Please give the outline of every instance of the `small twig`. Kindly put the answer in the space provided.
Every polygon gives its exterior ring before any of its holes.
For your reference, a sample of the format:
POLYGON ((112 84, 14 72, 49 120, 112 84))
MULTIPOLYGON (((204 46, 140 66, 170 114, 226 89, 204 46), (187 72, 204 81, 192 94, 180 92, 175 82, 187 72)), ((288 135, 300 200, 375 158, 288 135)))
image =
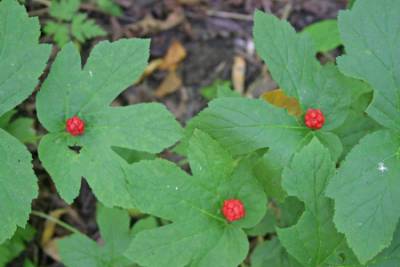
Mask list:
POLYGON ((60 220, 42 212, 33 210, 31 213, 32 215, 48 220, 53 222, 68 230, 73 233, 78 234, 82 234, 79 230, 66 223, 65 223, 60 220))
POLYGON ((222 18, 238 20, 251 21, 253 20, 253 16, 244 14, 236 13, 222 11, 212 10, 207 10, 206 13, 209 16, 219 17, 222 18))

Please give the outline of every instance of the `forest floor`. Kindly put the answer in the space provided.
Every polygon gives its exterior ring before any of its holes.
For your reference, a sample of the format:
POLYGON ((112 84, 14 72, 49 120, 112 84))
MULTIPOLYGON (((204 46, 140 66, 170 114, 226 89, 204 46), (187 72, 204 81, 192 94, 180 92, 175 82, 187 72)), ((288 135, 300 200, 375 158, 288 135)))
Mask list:
MULTIPOLYGON (((336 17, 339 10, 346 8, 346 0, 164 0, 115 0, 123 9, 123 15, 117 18, 105 14, 86 2, 80 7, 92 17, 108 32, 108 36, 85 43, 81 50, 85 60, 94 44, 103 39, 115 40, 120 38, 143 37, 152 38, 151 59, 155 67, 159 59, 166 61, 166 54, 170 53, 172 58, 165 70, 157 69, 147 76, 138 84, 129 88, 118 97, 114 105, 127 105, 142 102, 158 101, 164 103, 176 116, 183 125, 207 105, 207 100, 201 95, 201 89, 212 84, 218 80, 231 82, 235 90, 250 97, 257 97, 263 92, 277 87, 269 75, 267 69, 255 53, 252 35, 252 15, 255 9, 261 9, 273 13, 279 17, 288 20, 298 31, 313 22, 336 17)), ((31 145, 30 149, 34 154, 34 164, 36 173, 39 177, 40 189, 39 197, 33 202, 33 209, 58 217, 94 238, 99 238, 95 219, 96 201, 88 185, 84 182, 79 196, 70 207, 58 195, 56 189, 49 176, 42 168, 37 157, 36 146, 31 145)), ((57 256, 52 241, 43 246, 43 232, 51 236, 50 240, 64 235, 68 232, 62 228, 52 226, 40 218, 32 216, 30 222, 38 231, 35 238, 29 245, 26 251, 9 266, 22 266, 23 259, 28 256, 37 260, 43 266, 64 266, 55 260, 57 256)), ((48 17, 48 9, 38 1, 27 0, 26 6, 31 15, 39 15, 42 24, 48 17)), ((34 95, 20 106, 18 113, 35 118, 34 95)), ((36 120, 35 126, 40 134, 45 133, 36 120)), ((52 42, 48 37, 42 37, 42 42, 52 42)), ((54 48, 53 55, 58 51, 54 48)))

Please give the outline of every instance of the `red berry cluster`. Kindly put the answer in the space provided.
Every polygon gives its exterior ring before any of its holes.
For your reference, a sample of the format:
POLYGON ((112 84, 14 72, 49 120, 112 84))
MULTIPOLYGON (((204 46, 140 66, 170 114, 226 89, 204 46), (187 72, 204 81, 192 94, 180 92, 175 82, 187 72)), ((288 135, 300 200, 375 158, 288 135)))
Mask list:
POLYGON ((321 129, 323 126, 325 122, 325 118, 323 114, 320 109, 308 109, 305 115, 304 120, 306 126, 311 129, 321 129))
POLYGON ((223 214, 228 221, 231 222, 238 220, 244 217, 245 215, 245 209, 243 204, 240 200, 234 199, 228 199, 230 200, 225 200, 223 204, 222 211, 223 214))
POLYGON ((85 128, 85 124, 83 120, 76 116, 73 116, 66 121, 66 130, 73 136, 83 135, 85 128))

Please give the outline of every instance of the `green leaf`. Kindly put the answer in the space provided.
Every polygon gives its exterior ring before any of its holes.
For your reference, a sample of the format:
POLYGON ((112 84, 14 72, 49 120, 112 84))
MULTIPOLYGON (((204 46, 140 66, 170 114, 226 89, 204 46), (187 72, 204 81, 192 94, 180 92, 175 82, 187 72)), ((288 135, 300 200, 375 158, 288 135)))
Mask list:
POLYGON ((98 206, 97 215, 97 220, 100 231, 101 238, 104 240, 104 245, 100 246, 94 241, 82 234, 74 234, 68 237, 64 238, 57 242, 62 261, 66 266, 73 267, 98 267, 109 266, 128 267, 133 265, 123 254, 126 250, 132 238, 130 231, 130 218, 127 212, 122 210, 106 208, 102 206, 98 206))
POLYGON ((356 1, 357 0, 348 0, 347 8, 350 9, 352 8, 356 1))
POLYGON ((366 136, 360 142, 348 155, 342 164, 337 175, 331 181, 327 189, 327 195, 335 200, 335 212, 334 221, 338 231, 345 234, 349 245, 353 250, 362 264, 371 259, 390 244, 400 215, 400 208, 397 204, 400 200, 400 180, 398 179, 400 172, 398 153, 400 142, 398 135, 389 131, 383 130, 366 136))
POLYGON ((287 111, 273 106, 262 100, 255 100, 238 97, 233 98, 219 98, 210 102, 208 108, 203 111, 189 123, 187 131, 188 137, 193 129, 198 128, 206 132, 218 141, 228 150, 235 155, 242 155, 256 150, 262 148, 269 147, 272 149, 283 151, 284 159, 289 158, 303 138, 311 131, 301 124, 295 117, 288 115, 287 111))
POLYGON ((275 233, 276 219, 272 209, 268 209, 267 212, 264 217, 258 224, 251 228, 247 229, 246 230, 247 235, 252 236, 263 236, 267 234, 268 233, 275 233))
MULTIPOLYGON (((37 18, 29 18, 25 8, 12 0, 2 0, 0 4, 0 46, 0 97, 0 116, 24 100, 32 91, 37 83, 38 79, 44 68, 50 51, 50 46, 37 44, 40 33, 40 26, 37 18)), ((37 182, 31 164, 31 155, 24 146, 6 132, 0 129, 0 210, 1 217, 0 226, 0 243, 11 237, 18 226, 24 227, 28 218, 31 208, 31 200, 37 196, 37 182)))
POLYGON ((15 137, 19 140, 24 143, 35 143, 37 139, 36 134, 34 127, 34 120, 30 118, 22 117, 18 118, 14 120, 12 119, 16 112, 16 110, 12 110, 0 116, 0 127, 15 137))
POLYGON ((37 108, 39 120, 50 133, 43 137, 39 146, 39 156, 44 166, 52 177, 61 196, 68 202, 72 202, 79 192, 82 177, 86 178, 98 199, 108 206, 132 207, 130 196, 126 188, 126 178, 125 167, 129 164, 113 151, 111 147, 121 147, 151 153, 157 153, 176 142, 181 134, 180 126, 164 106, 156 103, 132 105, 125 107, 109 107, 110 103, 123 90, 137 80, 145 67, 149 52, 149 41, 136 39, 126 39, 111 43, 106 41, 99 44, 94 48, 82 71, 80 56, 72 44, 65 46, 56 58, 49 75, 37 96, 37 108), (79 116, 86 124, 85 132, 82 136, 74 137, 65 131, 65 120, 75 115, 79 116))
POLYGON ((100 9, 105 12, 111 15, 116 16, 121 16, 123 13, 121 8, 112 0, 97 0, 97 3, 100 9))
POLYGON ((136 150, 128 149, 120 147, 112 147, 113 151, 119 155, 121 157, 128 163, 130 164, 143 160, 147 159, 148 160, 155 159, 156 157, 156 155, 149 153, 136 150))
POLYGON ((332 65, 321 66, 315 56, 315 49, 313 45, 313 41, 307 35, 301 34, 296 34, 295 30, 285 21, 281 21, 273 15, 268 15, 260 11, 256 11, 254 18, 255 22, 253 32, 256 49, 261 57, 266 63, 274 79, 285 92, 289 96, 294 97, 298 99, 303 110, 310 108, 320 108, 325 115, 326 119, 324 130, 330 130, 336 128, 342 124, 345 120, 350 103, 350 93, 346 82, 346 78, 332 65))
POLYGON ((235 92, 231 90, 231 83, 230 81, 220 80, 215 80, 211 85, 203 87, 200 89, 200 93, 206 100, 210 100, 214 99, 218 97, 225 97, 234 96, 235 92))
POLYGON ((7 263, 8 263, 15 258, 23 251, 25 250, 27 242, 31 241, 35 233, 35 229, 28 225, 25 229, 19 228, 18 229, 10 240, 8 240, 1 245, 0 246, 0 265, 1 267, 5 267, 7 263))
POLYGON ((255 174, 260 183, 262 184, 267 195, 272 198, 278 202, 283 202, 287 195, 283 189, 281 185, 281 181, 282 177, 281 175, 283 167, 283 163, 289 160, 284 158, 283 159, 282 151, 277 150, 270 150, 266 153, 260 158, 255 166, 254 171, 255 174))
POLYGON ((400 33, 397 28, 397 15, 400 11, 400 2, 391 0, 373 1, 375 0, 364 0, 362 1, 357 1, 352 9, 347 11, 342 11, 339 16, 339 25, 341 36, 346 48, 346 55, 339 58, 338 63, 341 70, 347 75, 364 80, 370 84, 374 89, 374 96, 373 101, 367 111, 370 116, 382 125, 391 129, 400 130, 400 82, 398 78, 400 75, 400 51, 394 44, 398 43, 400 37, 400 33))
POLYGON ((253 156, 247 157, 239 161, 233 160, 228 152, 214 140, 201 131, 195 131, 189 146, 189 160, 193 176, 188 175, 175 165, 165 160, 143 161, 131 166, 128 172, 130 180, 130 191, 135 200, 135 204, 142 211, 171 221, 174 223, 152 230, 144 231, 137 235, 125 255, 142 266, 206 266, 237 267, 245 258, 249 248, 247 237, 241 228, 249 228, 255 225, 263 218, 266 208, 266 197, 252 174, 253 156), (245 217, 232 223, 226 221, 220 211, 224 200, 234 198, 243 201, 246 211, 245 217))
POLYGON ((53 36, 53 38, 56 43, 59 47, 62 47, 70 41, 70 38, 69 25, 64 23, 59 23, 50 21, 48 22, 47 22, 43 29, 46 35, 49 36, 53 36))
POLYGON ((345 121, 342 126, 341 126, 333 131, 340 138, 343 145, 344 151, 343 149, 342 157, 348 154, 353 147, 357 144, 362 137, 377 130, 380 126, 365 113, 365 111, 372 99, 372 88, 367 84, 358 80, 354 80, 351 88, 352 94, 352 103, 347 117, 345 121))
POLYGON ((72 19, 75 14, 79 9, 80 4, 80 0, 52 0, 50 8, 50 14, 51 16, 59 19, 68 21, 72 20, 72 19))
POLYGON ((262 243, 257 246, 251 256, 251 267, 264 267, 268 266, 275 267, 300 267, 302 266, 286 252, 279 242, 280 241, 276 238, 262 243))
POLYGON ((131 235, 135 235, 142 231, 157 228, 158 224, 157 220, 156 218, 152 216, 148 216, 148 217, 141 219, 134 224, 131 230, 131 235))
POLYGON ((315 48, 318 52, 326 53, 332 50, 341 45, 341 41, 339 31, 337 20, 331 19, 327 19, 329 20, 324 20, 310 25, 304 28, 302 32, 304 34, 308 34, 314 42, 315 48))
POLYGON ((40 26, 37 18, 29 18, 25 8, 13 0, 2 0, 0 3, 0 75, 0 116, 14 107, 28 97, 32 92, 38 82, 38 78, 44 69, 51 49, 49 45, 39 45, 38 41, 40 34, 40 26))
POLYGON ((302 122, 296 117, 289 115, 285 109, 278 108, 262 100, 253 100, 237 97, 233 98, 219 98, 214 100, 209 103, 209 107, 203 111, 189 123, 186 129, 186 140, 195 127, 206 132, 221 143, 228 150, 235 155, 239 155, 247 153, 263 148, 269 147, 269 150, 258 163, 255 171, 258 178, 268 195, 275 198, 279 201, 283 201, 285 193, 280 186, 281 172, 283 167, 290 159, 295 152, 310 141, 314 137, 319 138, 330 150, 335 160, 339 157, 342 151, 340 141, 334 134, 323 130, 317 131, 312 131, 304 126, 302 122))
POLYGON ((28 219, 31 208, 31 202, 37 195, 37 180, 32 169, 31 162, 31 155, 23 145, 16 139, 8 134, 4 130, 0 129, 0 212, 1 216, 0 233, 0 244, 12 236, 18 226, 24 227, 28 219))
POLYGON ((72 18, 71 31, 72 36, 76 39, 81 43, 83 43, 87 40, 97 37, 101 36, 105 36, 107 34, 101 27, 97 25, 95 21, 91 19, 87 19, 87 15, 85 14, 78 14, 72 18))
POLYGON ((28 259, 26 259, 23 266, 26 267, 35 267, 37 266, 32 263, 34 262, 32 262, 28 259))
POLYGON ((399 266, 400 264, 400 228, 398 225, 397 228, 390 246, 383 251, 376 257, 365 266, 369 267, 386 267, 399 266))
POLYGON ((16 119, 9 124, 5 129, 8 132, 15 137, 20 141, 24 143, 28 143, 32 144, 36 143, 37 138, 36 134, 36 130, 34 128, 34 120, 31 118, 22 117, 16 119))
POLYGON ((280 210, 279 226, 282 227, 286 227, 293 226, 299 220, 305 209, 304 205, 305 204, 296 197, 289 196, 285 198, 285 201, 278 206, 280 210))
POLYGON ((335 227, 332 220, 333 214, 333 209, 331 201, 324 196, 325 187, 335 172, 335 164, 332 160, 329 152, 317 139, 313 139, 310 143, 297 153, 294 156, 289 165, 286 166, 283 172, 283 186, 290 196, 298 197, 305 205, 305 211, 297 223, 292 227, 278 229, 278 235, 280 240, 289 253, 295 257, 303 266, 312 267, 322 266, 332 259, 339 258, 337 249, 345 242, 344 236, 336 231, 335 227))

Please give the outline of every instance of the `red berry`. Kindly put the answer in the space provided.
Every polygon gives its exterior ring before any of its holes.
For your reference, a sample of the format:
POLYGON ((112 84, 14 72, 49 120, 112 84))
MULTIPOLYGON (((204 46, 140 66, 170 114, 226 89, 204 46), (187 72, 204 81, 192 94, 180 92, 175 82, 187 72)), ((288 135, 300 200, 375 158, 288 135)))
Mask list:
POLYGON ((66 130, 73 136, 83 135, 85 128, 85 124, 83 120, 76 116, 73 116, 66 121, 66 130))
POLYGON ((240 200, 234 199, 230 199, 224 201, 222 209, 222 212, 227 220, 231 222, 238 220, 244 217, 245 215, 245 209, 243 204, 240 200))
POLYGON ((308 109, 305 115, 304 120, 306 126, 311 129, 321 129, 323 126, 325 122, 325 118, 321 110, 319 109, 308 109))

